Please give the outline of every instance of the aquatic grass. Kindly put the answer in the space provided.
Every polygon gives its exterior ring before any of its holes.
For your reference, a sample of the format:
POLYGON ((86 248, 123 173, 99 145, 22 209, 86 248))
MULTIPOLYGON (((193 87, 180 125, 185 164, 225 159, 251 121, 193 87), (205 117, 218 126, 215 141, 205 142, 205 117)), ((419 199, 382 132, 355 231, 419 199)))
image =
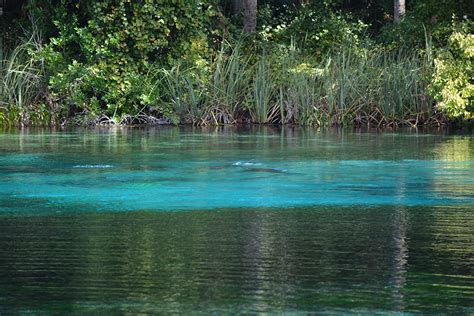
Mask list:
POLYGON ((233 47, 224 41, 211 67, 212 71, 212 78, 208 85, 209 91, 208 98, 208 105, 211 115, 216 123, 232 123, 242 119, 246 111, 246 106, 245 102, 251 85, 250 62, 250 56, 245 55, 242 51, 241 42, 237 42, 233 47))
POLYGON ((255 74, 253 86, 253 93, 252 98, 248 105, 253 122, 260 123, 268 123, 276 120, 277 118, 279 108, 276 103, 272 103, 275 87, 268 59, 265 54, 257 63, 255 69, 255 74))
POLYGON ((385 60, 383 67, 385 69, 383 89, 382 93, 388 97, 381 100, 380 105, 382 112, 386 114, 391 121, 399 121, 403 123, 410 123, 416 116, 416 121, 420 120, 425 121, 429 119, 434 113, 433 101, 430 99, 426 90, 428 83, 426 79, 429 71, 424 59, 414 54, 402 54, 403 52, 392 57, 392 60, 385 60))
POLYGON ((284 97, 286 109, 286 118, 287 122, 292 122, 297 124, 306 125, 304 124, 312 125, 315 119, 314 114, 318 111, 317 102, 318 94, 315 89, 317 82, 313 79, 311 75, 304 73, 290 73, 284 89, 284 97))
POLYGON ((330 117, 333 124, 341 125, 360 124, 365 125, 369 124, 384 125, 404 125, 411 124, 415 119, 417 124, 429 121, 433 114, 432 102, 429 98, 426 91, 427 83, 425 79, 430 70, 424 59, 416 53, 409 54, 401 51, 394 53, 389 52, 369 51, 362 54, 355 54, 349 51, 344 51, 328 57, 325 75, 320 77, 322 81, 321 99, 324 99, 327 107, 327 113, 330 117))
POLYGON ((170 102, 171 102, 174 113, 178 115, 180 122, 186 123, 190 123, 194 125, 202 125, 205 121, 207 115, 208 115, 206 107, 205 108, 206 98, 205 89, 202 84, 194 74, 193 69, 187 69, 183 70, 179 67, 175 67, 170 70, 162 70, 162 79, 164 83, 164 87, 165 94, 170 102))
POLYGON ((243 54, 239 43, 233 48, 227 42, 220 50, 211 66, 210 79, 193 76, 193 70, 177 69, 165 73, 165 80, 168 91, 172 93, 175 112, 179 114, 181 122, 191 122, 196 125, 244 122, 291 124, 320 126, 349 125, 394 126, 402 125, 439 124, 444 118, 434 111, 433 101, 427 94, 428 79, 432 71, 431 61, 423 54, 401 50, 393 52, 378 49, 355 51, 348 48, 329 54, 319 61, 312 60, 310 56, 300 56, 291 52, 282 58, 277 59, 270 53, 255 55, 243 54))

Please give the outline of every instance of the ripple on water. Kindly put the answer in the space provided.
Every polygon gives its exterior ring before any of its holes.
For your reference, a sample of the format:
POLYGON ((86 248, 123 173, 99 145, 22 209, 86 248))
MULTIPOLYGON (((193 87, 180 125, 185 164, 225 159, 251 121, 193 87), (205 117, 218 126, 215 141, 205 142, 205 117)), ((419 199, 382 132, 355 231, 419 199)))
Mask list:
POLYGON ((469 207, 311 207, 290 209, 226 209, 178 213, 168 212, 97 213, 89 212, 74 215, 1 217, 0 225, 0 311, 18 311, 27 306, 31 312, 58 312, 63 309, 81 312, 168 312, 172 310, 183 312, 199 311, 216 312, 282 312, 327 311, 332 313, 393 311, 397 312, 466 313, 472 305, 474 281, 472 277, 474 252, 472 237, 474 214, 469 207))
POLYGON ((89 164, 86 164, 82 165, 74 165, 73 168, 76 169, 104 169, 111 168, 115 167, 113 165, 105 164, 99 164, 93 165, 89 164))

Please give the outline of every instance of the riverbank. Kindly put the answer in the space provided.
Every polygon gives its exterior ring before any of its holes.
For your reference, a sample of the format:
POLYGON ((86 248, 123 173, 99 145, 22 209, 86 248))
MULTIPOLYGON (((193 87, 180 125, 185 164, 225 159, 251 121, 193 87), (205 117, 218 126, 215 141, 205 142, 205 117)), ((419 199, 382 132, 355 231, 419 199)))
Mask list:
POLYGON ((86 99, 80 90, 54 91, 46 83, 52 79, 41 67, 41 63, 28 55, 35 43, 31 42, 17 47, 5 62, 2 73, 4 106, 0 110, 0 124, 26 126, 33 125, 129 125, 144 124, 153 125, 172 124, 211 125, 248 123, 261 124, 288 124, 318 126, 440 126, 448 123, 448 119, 442 111, 435 106, 436 102, 430 95, 428 90, 433 70, 433 61, 427 52, 417 53, 402 51, 391 52, 377 49, 353 50, 349 48, 331 54, 320 60, 303 55, 296 50, 280 55, 245 53, 241 42, 234 45, 223 45, 221 50, 203 70, 192 66, 180 65, 167 69, 157 65, 149 65, 146 78, 141 82, 140 101, 130 99, 128 103, 100 105, 98 98, 86 99))
MULTIPOLYGON (((108 38, 104 28, 96 29, 91 22, 82 28, 71 28, 66 20, 63 28, 44 40, 41 33, 47 26, 37 26, 34 21, 27 36, 12 45, 13 49, 2 52, 4 60, 0 61, 0 125, 17 126, 37 126, 146 125, 181 124, 198 126, 230 124, 289 124, 320 127, 331 126, 373 126, 377 127, 420 126, 441 126, 473 118, 472 49, 474 45, 470 31, 471 21, 466 19, 462 21, 454 21, 444 36, 444 46, 434 46, 432 36, 425 31, 424 46, 387 45, 361 33, 359 29, 348 21, 346 34, 315 47, 305 43, 271 41, 263 30, 260 35, 236 33, 228 40, 217 33, 205 37, 214 43, 199 42, 191 33, 186 41, 199 46, 199 53, 194 54, 180 46, 180 54, 171 54, 171 42, 163 52, 155 52, 156 46, 141 43, 142 37, 118 30, 116 42, 107 40, 104 47, 99 39, 108 38)), ((106 19, 105 11, 103 16, 90 15, 91 21, 106 19)))

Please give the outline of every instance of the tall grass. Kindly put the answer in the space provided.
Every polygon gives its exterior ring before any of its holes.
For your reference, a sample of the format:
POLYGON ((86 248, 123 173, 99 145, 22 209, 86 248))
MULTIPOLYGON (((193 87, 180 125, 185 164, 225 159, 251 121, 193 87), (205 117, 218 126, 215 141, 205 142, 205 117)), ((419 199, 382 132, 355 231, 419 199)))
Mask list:
POLYGON ((211 67, 212 75, 212 79, 208 84, 208 99, 207 106, 211 108, 210 112, 213 118, 216 122, 229 123, 233 123, 241 119, 246 111, 246 101, 251 84, 251 76, 249 72, 250 64, 250 58, 242 52, 241 42, 232 47, 228 44, 224 43, 211 67))
POLYGON ((43 71, 40 64, 31 57, 31 52, 38 49, 35 36, 31 36, 29 39, 25 40, 9 52, 2 52, 3 60, 0 60, 0 122, 6 125, 28 124, 32 122, 38 123, 49 120, 49 114, 44 105, 37 102, 41 93, 43 78, 43 71))
POLYGON ((319 92, 319 98, 324 101, 320 109, 326 105, 326 111, 334 124, 367 124, 388 125, 415 124, 427 122, 434 116, 432 102, 427 93, 427 78, 431 71, 431 65, 426 59, 416 53, 368 51, 361 54, 355 54, 348 50, 329 57, 323 75, 318 78, 322 88, 319 92))
POLYGON ((181 67, 175 67, 170 70, 162 70, 162 78, 167 99, 171 102, 173 111, 178 117, 180 122, 185 123, 191 123, 194 125, 201 125, 205 123, 208 115, 208 110, 205 106, 205 88, 195 75, 192 69, 181 70, 181 67))
POLYGON ((253 82, 253 90, 247 105, 253 122, 262 123, 268 123, 275 120, 278 113, 278 108, 275 103, 272 104, 275 89, 274 78, 272 78, 271 71, 267 58, 263 57, 257 62, 255 69, 255 74, 253 82))
MULTIPOLYGON (((193 117, 203 124, 229 123, 246 121, 262 124, 266 123, 312 125, 373 125, 371 126, 438 124, 443 120, 442 116, 434 111, 433 101, 427 94, 428 79, 432 71, 432 64, 428 54, 423 55, 416 52, 403 51, 389 52, 378 49, 353 51, 349 47, 331 54, 316 62, 310 58, 289 54, 282 59, 268 54, 257 56, 249 56, 242 53, 241 46, 222 48, 211 67, 211 79, 207 81, 189 83, 187 70, 172 74, 172 84, 168 84, 168 94, 175 95, 174 100, 186 98, 193 108, 200 108, 199 112, 187 110, 188 118, 193 117), (193 97, 196 87, 205 92, 199 94, 198 98, 193 97)), ((180 101, 173 101, 181 108, 180 101)))

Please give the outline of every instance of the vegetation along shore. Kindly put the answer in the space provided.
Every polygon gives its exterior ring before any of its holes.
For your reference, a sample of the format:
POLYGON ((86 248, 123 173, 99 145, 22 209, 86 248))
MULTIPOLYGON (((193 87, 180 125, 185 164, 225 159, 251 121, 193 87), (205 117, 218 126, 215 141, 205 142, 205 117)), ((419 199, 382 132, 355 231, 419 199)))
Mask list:
POLYGON ((249 123, 262 124, 289 124, 323 126, 433 126, 470 121, 474 115, 474 40, 472 16, 474 5, 471 1, 366 1, 225 1, 211 0, 173 1, 133 1, 125 0, 87 1, 50 0, 6 1, 2 5, 2 22, 0 68, 0 125, 7 126, 177 124, 210 125, 249 123))

